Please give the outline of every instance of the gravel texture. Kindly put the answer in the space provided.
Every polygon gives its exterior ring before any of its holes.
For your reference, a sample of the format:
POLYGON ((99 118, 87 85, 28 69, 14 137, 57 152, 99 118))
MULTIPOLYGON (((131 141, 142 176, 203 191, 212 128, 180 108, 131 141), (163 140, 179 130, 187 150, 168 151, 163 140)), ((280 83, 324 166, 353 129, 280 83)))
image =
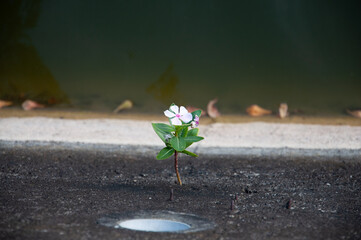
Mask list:
POLYGON ((184 185, 180 187, 176 183, 172 160, 156 161, 153 156, 139 157, 125 156, 122 151, 116 152, 89 150, 56 150, 0 147, 0 157, 1 161, 0 176, 1 187, 0 192, 0 239, 361 239, 361 163, 350 161, 343 162, 325 161, 281 160, 269 157, 248 159, 232 157, 202 157, 195 159, 180 157, 180 172, 184 185), (110 214, 136 213, 141 210, 164 211, 193 214, 215 223, 216 227, 210 230, 191 233, 152 233, 110 228, 97 224, 98 220, 110 214), (169 201, 171 189, 173 189, 173 200, 169 201))

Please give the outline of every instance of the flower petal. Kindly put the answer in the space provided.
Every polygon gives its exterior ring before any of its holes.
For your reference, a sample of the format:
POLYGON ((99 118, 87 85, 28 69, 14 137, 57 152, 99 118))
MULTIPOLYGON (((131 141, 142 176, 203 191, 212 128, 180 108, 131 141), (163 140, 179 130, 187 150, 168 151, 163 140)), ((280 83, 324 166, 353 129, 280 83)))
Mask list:
POLYGON ((170 110, 174 112, 176 114, 180 113, 179 112, 179 107, 176 105, 172 105, 170 108, 170 110))
POLYGON ((180 115, 184 115, 188 113, 188 110, 183 106, 181 106, 179 111, 180 115))
POLYGON ((169 118, 175 117, 175 114, 168 110, 164 111, 165 116, 167 116, 169 118))
POLYGON ((183 115, 179 118, 185 123, 188 123, 193 120, 193 117, 191 113, 187 113, 183 115))
POLYGON ((171 119, 170 118, 172 125, 182 125, 182 123, 179 118, 175 117, 171 119))

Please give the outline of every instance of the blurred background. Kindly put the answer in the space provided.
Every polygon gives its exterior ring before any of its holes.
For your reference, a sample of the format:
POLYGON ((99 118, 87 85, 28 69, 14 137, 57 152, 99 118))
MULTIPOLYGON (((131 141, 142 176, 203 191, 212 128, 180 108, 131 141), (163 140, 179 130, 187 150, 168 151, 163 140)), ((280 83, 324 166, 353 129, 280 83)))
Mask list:
POLYGON ((342 114, 346 108, 361 108, 361 1, 272 0, 268 1, 174 0, 106 0, 0 0, 0 99, 12 101, 19 104, 26 99, 32 99, 53 107, 97 111, 113 111, 125 98, 134 102, 133 112, 156 113, 164 110, 173 102, 182 105, 190 105, 205 108, 209 100, 218 97, 218 109, 224 114, 244 114, 246 107, 253 103, 275 111, 281 102, 287 102, 290 110, 317 115, 333 115, 342 114))

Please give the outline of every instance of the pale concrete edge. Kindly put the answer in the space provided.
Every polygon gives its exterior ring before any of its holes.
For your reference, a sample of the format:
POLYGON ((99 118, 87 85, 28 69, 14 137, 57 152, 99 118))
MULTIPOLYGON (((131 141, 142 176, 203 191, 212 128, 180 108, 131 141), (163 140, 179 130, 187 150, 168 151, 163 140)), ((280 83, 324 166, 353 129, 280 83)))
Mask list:
MULTIPOLYGON (((257 147, 253 148, 245 147, 196 147, 190 150, 193 151, 200 156, 205 157, 210 157, 233 158, 233 157, 249 159, 256 159, 301 160, 324 161, 349 162, 361 162, 361 149, 315 149, 283 148, 261 148, 257 147)), ((138 157, 136 156, 149 157, 154 156, 154 158, 161 148, 160 146, 125 145, 93 143, 67 142, 43 141, 8 141, 0 140, 0 149, 5 150, 7 149, 12 150, 68 150, 75 151, 79 150, 96 151, 115 153, 126 156, 138 157)))

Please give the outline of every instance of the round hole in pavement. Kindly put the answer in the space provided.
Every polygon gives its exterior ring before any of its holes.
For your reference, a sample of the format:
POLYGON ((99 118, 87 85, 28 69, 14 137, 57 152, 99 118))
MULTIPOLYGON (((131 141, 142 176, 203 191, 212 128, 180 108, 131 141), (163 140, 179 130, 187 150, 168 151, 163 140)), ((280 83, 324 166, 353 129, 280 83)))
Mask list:
POLYGON ((177 232, 186 230, 190 228, 191 227, 187 224, 180 222, 170 220, 160 219, 134 219, 130 220, 126 220, 119 223, 119 227, 137 231, 158 232, 177 232))
POLYGON ((214 228, 216 224, 204 218, 197 216, 193 214, 181 213, 171 212, 173 211, 157 210, 153 211, 141 210, 142 211, 130 212, 116 213, 110 214, 99 219, 97 221, 98 224, 109 227, 118 229, 139 231, 148 232, 164 232, 185 233, 202 231, 214 228))

